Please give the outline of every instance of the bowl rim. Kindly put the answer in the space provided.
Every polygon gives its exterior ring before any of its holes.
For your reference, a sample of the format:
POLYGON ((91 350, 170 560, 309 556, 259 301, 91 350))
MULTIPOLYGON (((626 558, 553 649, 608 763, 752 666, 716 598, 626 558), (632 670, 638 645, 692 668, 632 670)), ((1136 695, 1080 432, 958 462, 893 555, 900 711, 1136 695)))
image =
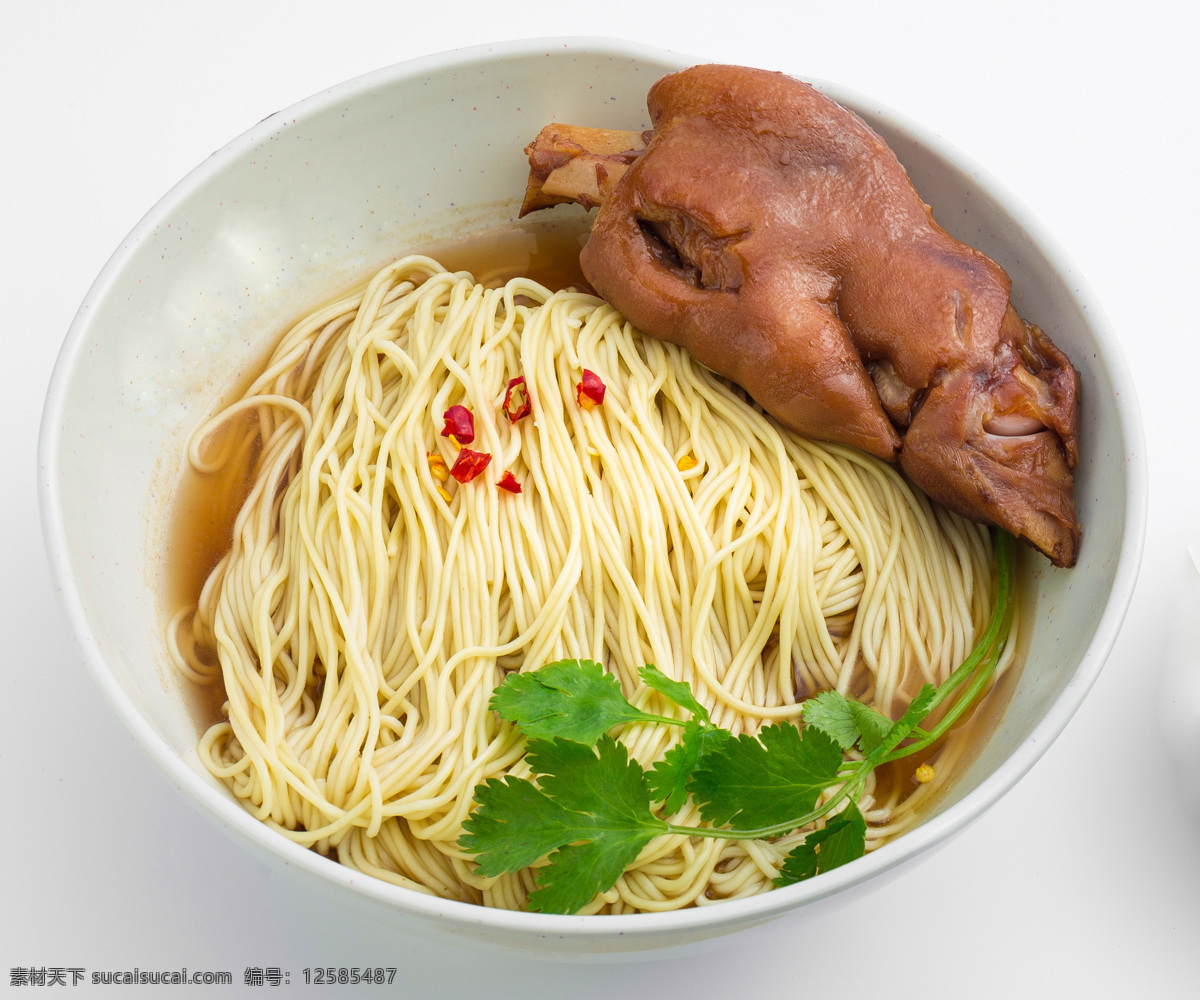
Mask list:
POLYGON ((1146 451, 1139 405, 1124 353, 1097 299, 1059 243, 1001 183, 941 137, 875 99, 827 81, 804 78, 833 99, 887 118, 889 126, 918 139, 934 156, 969 174, 1039 247, 1060 274, 1071 276, 1070 291, 1086 314, 1117 399, 1117 421, 1122 433, 1127 482, 1124 530, 1109 597, 1094 634, 1076 670, 1035 729, 981 784, 953 805, 861 859, 812 880, 751 897, 673 911, 624 915, 557 915, 495 909, 429 895, 363 875, 288 840, 254 818, 221 790, 208 784, 159 736, 112 674, 91 629, 73 578, 58 484, 61 415, 95 313, 138 246, 191 192, 277 129, 279 119, 312 115, 377 87, 440 71, 564 50, 586 55, 689 65, 701 61, 673 51, 605 36, 567 36, 521 39, 454 49, 384 67, 329 87, 263 119, 208 156, 161 197, 122 240, 85 295, 58 353, 45 398, 38 441, 38 494, 44 542, 58 599, 93 681, 128 732, 170 782, 212 820, 244 841, 320 879, 392 909, 447 925, 481 928, 534 938, 575 939, 624 939, 722 928, 767 920, 833 895, 927 852, 972 822, 1005 795, 1040 758, 1076 712, 1111 651, 1129 607, 1143 556, 1148 501, 1146 451))

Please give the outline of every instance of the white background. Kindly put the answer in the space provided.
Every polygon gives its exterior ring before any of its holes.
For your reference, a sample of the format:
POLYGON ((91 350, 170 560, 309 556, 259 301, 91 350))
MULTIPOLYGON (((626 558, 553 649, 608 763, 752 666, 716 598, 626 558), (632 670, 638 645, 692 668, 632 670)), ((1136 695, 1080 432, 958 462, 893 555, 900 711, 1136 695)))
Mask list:
MULTIPOLYGON (((242 986, 246 965, 290 969, 294 994, 322 995, 298 984, 304 966, 399 966, 392 995, 407 997, 663 997, 877 995, 904 997, 1200 997, 1200 820, 1187 808, 1157 723, 1187 569, 1182 546, 1200 536, 1197 458, 1200 119, 1199 20, 1194 5, 1026 2, 1001 4, 881 0, 846 3, 611 0, 598 3, 461 1, 436 4, 358 0, 179 4, 113 0, 6 7, 0 39, 0 257, 4 451, 0 495, 0 859, 0 985, 16 966, 231 969, 235 995, 285 995, 284 988, 242 986), (1042 218, 1093 285, 1126 349, 1143 405, 1151 479, 1150 520, 1140 585, 1115 652, 1081 711, 1031 774, 983 819, 919 867, 819 924, 796 917, 714 943, 697 956, 577 967, 400 936, 287 882, 216 832, 146 761, 95 692, 57 606, 42 547, 34 484, 39 411, 58 347, 91 280, 140 215, 195 164, 267 115, 334 83, 417 55, 509 38, 584 34, 615 35, 708 59, 757 65, 839 82, 901 111, 964 150, 1042 218)), ((223 991, 170 987, 165 995, 223 991)))

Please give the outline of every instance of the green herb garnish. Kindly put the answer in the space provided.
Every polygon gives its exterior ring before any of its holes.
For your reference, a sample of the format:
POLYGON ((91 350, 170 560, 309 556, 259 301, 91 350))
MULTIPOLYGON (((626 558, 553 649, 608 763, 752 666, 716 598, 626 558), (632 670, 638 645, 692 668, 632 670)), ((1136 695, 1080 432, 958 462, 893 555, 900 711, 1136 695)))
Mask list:
POLYGON ((825 822, 787 855, 775 884, 785 885, 813 877, 864 855, 866 824, 857 804, 873 768, 920 751, 939 739, 990 684, 1012 621, 1014 558, 1012 537, 994 530, 998 577, 994 611, 975 649, 941 686, 925 685, 899 720, 892 721, 869 706, 830 691, 809 699, 802 708, 803 726, 777 724, 763 727, 755 737, 734 735, 714 724, 686 684, 670 679, 651 664, 639 670, 642 681, 692 717, 681 719, 647 713, 626 701, 616 680, 592 660, 564 660, 531 672, 509 675, 493 694, 490 706, 527 736, 526 760, 538 780, 502 777, 475 787, 475 808, 458 845, 476 856, 479 873, 492 877, 537 864, 538 889, 529 895, 531 910, 571 914, 611 887, 651 840, 666 833, 730 839, 761 839, 783 836, 820 820, 825 822), (647 771, 609 731, 633 723, 674 726, 682 730, 676 744, 647 771), (706 826, 674 824, 662 817, 677 814, 691 795, 706 826), (953 701, 931 729, 919 728, 932 712, 953 697, 953 701), (862 759, 845 755, 856 748, 862 759))

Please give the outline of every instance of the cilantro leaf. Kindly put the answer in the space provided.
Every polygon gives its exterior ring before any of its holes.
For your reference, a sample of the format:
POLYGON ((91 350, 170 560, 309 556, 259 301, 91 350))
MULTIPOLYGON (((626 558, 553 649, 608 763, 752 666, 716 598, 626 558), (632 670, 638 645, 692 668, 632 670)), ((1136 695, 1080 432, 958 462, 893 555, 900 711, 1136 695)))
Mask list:
POLYGON ((595 749, 563 739, 530 741, 528 755, 532 767, 541 773, 541 787, 526 779, 507 778, 489 780, 476 788, 477 808, 467 820, 458 846, 476 855, 479 874, 489 877, 519 870, 549 856, 547 864, 536 871, 539 889, 530 894, 529 907, 545 912, 570 913, 581 908, 598 893, 610 888, 650 840, 667 832, 667 824, 650 813, 650 794, 644 771, 621 744, 606 735, 595 749))
POLYGON ((460 848, 475 855, 479 874, 488 877, 514 872, 534 864, 569 840, 568 830, 573 820, 568 810, 543 792, 530 780, 505 776, 501 779, 492 779, 475 787, 476 809, 464 823, 465 834, 458 841, 460 848))
POLYGON ((732 735, 726 730, 710 726, 701 726, 693 720, 686 725, 683 736, 646 774, 654 801, 664 800, 664 811, 668 816, 676 812, 685 804, 690 779, 700 760, 730 739, 732 735))
POLYGON ((591 746, 608 730, 619 724, 640 721, 663 721, 660 717, 644 713, 630 704, 621 693, 619 682, 598 663, 590 660, 563 660, 529 672, 509 674, 493 693, 490 706, 504 718, 516 724, 527 737, 541 739, 562 738, 591 746))
POLYGON ((779 876, 773 881, 776 886, 789 885, 828 871, 863 856, 865 852, 866 821, 855 803, 851 802, 840 814, 828 820, 824 828, 808 835, 803 843, 792 850, 786 858, 779 876))
POLYGON ((785 824, 812 811, 822 792, 837 782, 842 754, 837 742, 826 733, 814 727, 806 727, 802 735, 793 724, 777 724, 762 728, 757 738, 747 735, 730 738, 700 760, 691 783, 692 796, 700 803, 702 817, 715 825, 727 825, 736 818, 739 829, 752 830, 785 824))
POLYGON ((540 783, 544 792, 568 814, 559 848, 537 872, 538 889, 529 896, 529 908, 543 912, 568 913, 577 911, 597 894, 610 888, 650 840, 666 832, 668 825, 650 812, 650 791, 642 767, 628 756, 626 747, 606 735, 599 740, 596 750, 564 740, 534 741, 527 755, 531 767, 543 774, 540 783))
POLYGON ((858 743, 864 753, 871 753, 881 742, 893 725, 892 720, 871 707, 853 699, 848 699, 835 690, 828 690, 808 699, 804 704, 802 716, 806 724, 814 726, 834 738, 843 750, 848 750, 858 743))
POLYGON ((567 739, 531 740, 527 746, 526 761, 537 775, 540 788, 567 808, 582 813, 599 814, 614 810, 631 815, 649 814, 649 791, 645 784, 645 773, 638 762, 630 758, 626 746, 609 736, 602 736, 594 748, 567 739))
POLYGON ((566 914, 575 913, 600 893, 612 887, 649 841, 664 831, 654 830, 648 832, 629 830, 609 833, 605 837, 566 846, 551 855, 547 865, 536 870, 536 878, 539 888, 529 894, 528 909, 537 912, 566 914))
POLYGON ((647 664, 639 669, 639 674, 645 684, 655 690, 674 703, 688 711, 698 720, 709 721, 708 711, 695 697, 690 688, 685 682, 673 680, 652 664, 647 664))
POLYGON ((867 754, 872 753, 880 744, 893 725, 892 721, 885 715, 865 704, 851 699, 849 703, 854 720, 861 734, 859 742, 860 749, 867 754))

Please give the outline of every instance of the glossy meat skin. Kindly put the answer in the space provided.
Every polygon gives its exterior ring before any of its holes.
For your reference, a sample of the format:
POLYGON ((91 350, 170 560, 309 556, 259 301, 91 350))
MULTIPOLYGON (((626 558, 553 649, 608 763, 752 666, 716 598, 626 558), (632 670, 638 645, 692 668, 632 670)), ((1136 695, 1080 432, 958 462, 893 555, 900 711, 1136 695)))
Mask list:
POLYGON ((1061 567, 1075 564, 1080 536, 1074 509, 1072 471, 1077 461, 1077 375, 1069 361, 1039 329, 1024 322, 1009 303, 1010 278, 995 262, 952 238, 938 226, 889 147, 858 118, 806 84, 780 74, 731 66, 699 66, 664 77, 648 93, 653 131, 604 198, 580 263, 593 287, 646 333, 685 346, 703 364, 743 386, 762 407, 791 429, 810 437, 849 444, 900 465, 921 490, 957 512, 1028 539, 1061 567))

